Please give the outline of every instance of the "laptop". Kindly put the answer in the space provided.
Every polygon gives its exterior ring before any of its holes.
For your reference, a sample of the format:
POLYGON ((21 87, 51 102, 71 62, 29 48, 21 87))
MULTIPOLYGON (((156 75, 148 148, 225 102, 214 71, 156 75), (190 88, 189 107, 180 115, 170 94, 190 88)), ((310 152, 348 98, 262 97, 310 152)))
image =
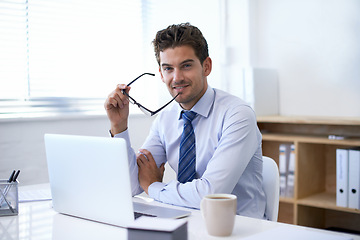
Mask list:
POLYGON ((126 227, 135 221, 135 216, 134 212, 157 217, 174 218, 181 218, 190 215, 190 211, 186 211, 139 203, 133 203, 129 171, 127 149, 125 139, 98 137, 52 134, 45 134, 44 139, 53 206, 54 210, 60 213, 123 227, 126 227))

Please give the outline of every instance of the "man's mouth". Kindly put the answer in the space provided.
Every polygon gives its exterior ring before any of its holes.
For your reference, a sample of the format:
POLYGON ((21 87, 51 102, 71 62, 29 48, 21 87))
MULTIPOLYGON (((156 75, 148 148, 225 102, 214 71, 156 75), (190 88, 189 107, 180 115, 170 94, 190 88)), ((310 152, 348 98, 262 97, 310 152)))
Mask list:
POLYGON ((184 85, 180 86, 173 86, 173 89, 177 91, 180 91, 185 88, 189 86, 190 85, 184 85))

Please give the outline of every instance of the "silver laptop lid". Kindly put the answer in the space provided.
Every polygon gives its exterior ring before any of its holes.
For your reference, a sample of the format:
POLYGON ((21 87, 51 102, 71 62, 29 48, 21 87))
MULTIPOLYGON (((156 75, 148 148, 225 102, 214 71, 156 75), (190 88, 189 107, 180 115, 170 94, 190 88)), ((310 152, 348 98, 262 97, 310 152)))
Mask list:
POLYGON ((131 193, 131 187, 129 173, 126 142, 122 139, 82 136, 50 134, 44 134, 49 176, 53 202, 53 208, 58 212, 83 218, 120 226, 126 226, 134 221, 134 217, 131 193))

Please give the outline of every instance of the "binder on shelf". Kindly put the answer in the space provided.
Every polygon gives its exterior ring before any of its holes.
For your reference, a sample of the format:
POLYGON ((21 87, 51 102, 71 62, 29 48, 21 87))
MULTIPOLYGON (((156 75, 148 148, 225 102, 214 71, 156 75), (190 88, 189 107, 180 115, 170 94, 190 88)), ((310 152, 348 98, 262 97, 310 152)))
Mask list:
POLYGON ((349 153, 347 149, 336 149, 336 205, 342 207, 348 207, 348 172, 349 168, 348 167, 349 162, 348 157, 348 153, 349 153))
POLYGON ((353 149, 349 150, 349 171, 348 180, 349 178, 348 184, 349 182, 348 191, 348 207, 351 208, 360 209, 360 193, 359 195, 360 187, 360 150, 351 150, 353 149))
POLYGON ((294 186, 295 162, 295 145, 293 144, 291 144, 290 148, 290 152, 288 160, 288 165, 287 180, 286 193, 286 197, 293 198, 294 196, 294 186))
POLYGON ((287 175, 287 145, 285 144, 280 144, 279 149, 279 164, 280 182, 280 195, 281 197, 285 197, 286 195, 287 175))

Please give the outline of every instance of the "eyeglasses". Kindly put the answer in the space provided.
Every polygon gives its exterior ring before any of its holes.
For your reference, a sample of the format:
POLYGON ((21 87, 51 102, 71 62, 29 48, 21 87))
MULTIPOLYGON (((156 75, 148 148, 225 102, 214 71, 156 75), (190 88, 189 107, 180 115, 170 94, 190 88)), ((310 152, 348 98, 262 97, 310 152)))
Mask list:
MULTIPOLYGON (((126 95, 129 99, 129 100, 132 104, 137 105, 142 112, 147 115, 152 116, 156 114, 166 107, 168 105, 173 101, 175 100, 175 99, 179 94, 179 93, 171 100, 163 106, 157 110, 156 111, 152 111, 145 107, 139 103, 133 98, 123 90, 122 89, 122 93, 126 95)), ((145 75, 149 75, 154 76, 156 75, 152 73, 143 73, 128 84, 126 85, 129 86, 133 83, 140 78, 145 75)))

